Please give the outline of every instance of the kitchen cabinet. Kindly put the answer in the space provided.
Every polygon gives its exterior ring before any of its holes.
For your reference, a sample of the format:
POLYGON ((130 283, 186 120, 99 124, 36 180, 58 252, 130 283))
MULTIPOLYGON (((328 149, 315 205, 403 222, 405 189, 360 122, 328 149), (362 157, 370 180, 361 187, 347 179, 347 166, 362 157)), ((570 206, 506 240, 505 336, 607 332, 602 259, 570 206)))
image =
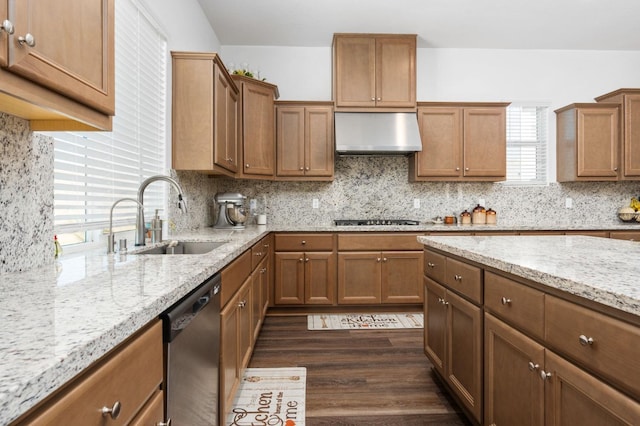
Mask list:
POLYGON ((276 175, 278 180, 334 180, 333 103, 323 102, 276 102, 276 158, 277 164, 276 175))
POLYGON ((24 418, 12 425, 104 425, 107 418, 113 419, 112 424, 135 424, 143 419, 153 419, 154 424, 164 421, 164 408, 161 388, 163 380, 163 356, 162 321, 156 320, 115 349, 50 398, 24 418), (103 415, 102 410, 116 407, 117 401, 120 407, 119 414, 103 415))
POLYGON ((366 34, 334 34, 333 45, 333 98, 337 109, 356 109, 381 108, 396 110, 400 108, 414 110, 416 105, 416 35, 366 34))
POLYGON ((626 240, 635 241, 640 241, 640 231, 612 231, 608 234, 610 238, 626 240))
POLYGON ((621 178, 620 155, 620 142, 619 105, 612 103, 580 103, 566 106, 555 111, 556 115, 557 151, 557 178, 558 182, 581 181, 617 181, 621 178))
POLYGON ((336 282, 336 271, 335 234, 275 234, 275 252, 274 305, 335 305, 336 282))
POLYGON ((274 100, 279 97, 278 89, 275 85, 248 77, 233 74, 233 79, 240 91, 238 106, 238 131, 239 143, 242 161, 238 178, 253 178, 260 179, 273 178, 275 174, 275 123, 274 100))
POLYGON ((16 2, 3 2, 0 6, 0 21, 4 22, 0 34, 0 110, 30 120, 32 130, 111 130, 111 118, 115 113, 114 58, 114 0, 64 0, 60 2, 31 0, 16 2))
POLYGON ((620 106, 621 128, 621 148, 620 152, 623 157, 619 163, 622 169, 620 175, 621 179, 635 180, 640 179, 640 89, 620 89, 595 98, 598 103, 603 102, 616 103, 620 106))
POLYGON ((239 92, 218 55, 213 53, 172 52, 173 73, 172 132, 172 168, 176 170, 188 170, 234 177, 238 171, 238 100, 239 92))
POLYGON ((338 304, 418 304, 423 302, 423 291, 421 281, 423 262, 423 253, 417 240, 417 234, 349 234, 338 234, 338 304))
POLYGON ((498 181, 506 179, 506 108, 510 103, 475 103, 419 102, 418 107, 418 120, 422 143, 422 151, 411 154, 409 162, 409 180, 413 182, 418 181, 498 181))

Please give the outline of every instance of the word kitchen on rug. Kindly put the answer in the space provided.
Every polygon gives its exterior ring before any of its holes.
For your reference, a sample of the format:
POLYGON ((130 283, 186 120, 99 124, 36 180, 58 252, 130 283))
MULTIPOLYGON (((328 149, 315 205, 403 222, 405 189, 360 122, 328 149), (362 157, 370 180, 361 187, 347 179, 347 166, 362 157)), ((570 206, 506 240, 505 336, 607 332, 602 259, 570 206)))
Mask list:
POLYGON ((264 425, 305 426, 306 367, 295 367, 291 368, 246 368, 231 410, 226 422, 227 426, 264 425))
POLYGON ((396 314, 320 314, 308 315, 308 330, 325 330, 348 329, 381 329, 404 328, 424 328, 423 313, 398 313, 396 314))

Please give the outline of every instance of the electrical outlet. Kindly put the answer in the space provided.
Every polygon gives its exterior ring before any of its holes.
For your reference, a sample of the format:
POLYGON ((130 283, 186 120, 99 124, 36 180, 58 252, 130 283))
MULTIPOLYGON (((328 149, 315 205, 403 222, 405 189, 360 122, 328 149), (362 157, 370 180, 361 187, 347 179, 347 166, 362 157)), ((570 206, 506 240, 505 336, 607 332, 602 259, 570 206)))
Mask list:
POLYGON ((568 197, 565 200, 565 207, 568 209, 572 209, 573 207, 573 202, 572 198, 568 197))
POLYGON ((420 207, 420 200, 419 198, 415 198, 413 201, 413 205, 415 209, 419 209, 420 207))
POLYGON ((312 201, 312 208, 316 209, 319 208, 319 199, 315 198, 312 201))

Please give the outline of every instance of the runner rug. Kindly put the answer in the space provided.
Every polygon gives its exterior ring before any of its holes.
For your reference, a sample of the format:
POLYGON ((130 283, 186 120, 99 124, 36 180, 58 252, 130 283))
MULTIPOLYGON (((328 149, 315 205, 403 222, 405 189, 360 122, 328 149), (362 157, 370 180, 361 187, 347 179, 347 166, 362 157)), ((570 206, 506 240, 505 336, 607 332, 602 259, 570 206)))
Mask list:
POLYGON ((397 314, 321 314, 308 315, 308 330, 325 330, 348 329, 381 329, 404 328, 424 328, 423 313, 399 313, 397 314))
POLYGON ((246 368, 245 372, 229 415, 226 424, 234 426, 265 425, 304 426, 305 418, 306 368, 297 367, 293 368, 246 368))

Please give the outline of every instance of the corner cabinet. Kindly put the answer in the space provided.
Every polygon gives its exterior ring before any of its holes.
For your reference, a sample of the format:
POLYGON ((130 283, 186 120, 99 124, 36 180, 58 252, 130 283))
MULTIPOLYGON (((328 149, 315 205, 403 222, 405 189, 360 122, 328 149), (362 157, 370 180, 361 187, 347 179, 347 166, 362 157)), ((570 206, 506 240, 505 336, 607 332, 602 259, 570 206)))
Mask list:
POLYGON ((32 130, 111 130, 111 118, 115 113, 114 58, 114 0, 65 0, 54 2, 39 0, 26 0, 13 2, 3 1, 0 5, 0 89, 0 110, 30 120, 32 130))
POLYGON ((434 103, 420 102, 418 106, 418 120, 422 143, 422 151, 411 155, 409 162, 409 180, 413 182, 420 181, 500 181, 506 179, 506 108, 510 103, 434 103))
POLYGON ((334 174, 333 110, 333 102, 276 102, 276 154, 277 161, 276 180, 322 180, 329 181, 333 180, 334 174))
POLYGON ((557 151, 557 178, 558 182, 583 181, 616 181, 621 178, 620 155, 620 117, 619 105, 614 103, 580 103, 566 106, 555 111, 556 115, 557 151))
POLYGON ((218 55, 214 53, 172 52, 173 71, 172 134, 172 168, 176 170, 187 170, 235 177, 238 170, 238 100, 239 92, 218 55))
POLYGON ((333 98, 337 108, 389 108, 393 109, 404 108, 415 110, 416 102, 416 35, 370 34, 335 34, 333 41, 333 98))
POLYGON ((279 96, 278 87, 272 84, 244 76, 232 75, 232 78, 239 90, 238 115, 238 133, 241 163, 238 178, 261 179, 272 179, 275 175, 275 131, 274 102, 279 96))

